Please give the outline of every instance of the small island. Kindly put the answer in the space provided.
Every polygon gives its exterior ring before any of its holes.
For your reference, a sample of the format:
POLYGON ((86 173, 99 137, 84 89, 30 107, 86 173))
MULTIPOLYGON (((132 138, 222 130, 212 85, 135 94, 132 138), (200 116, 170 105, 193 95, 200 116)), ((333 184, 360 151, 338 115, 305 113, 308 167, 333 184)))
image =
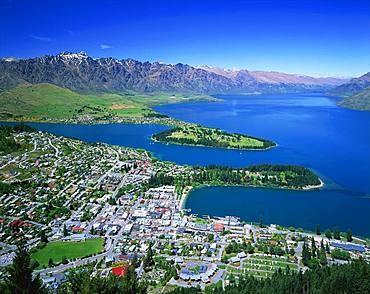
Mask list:
POLYGON ((271 148, 277 146, 274 142, 267 140, 236 133, 228 133, 217 128, 210 128, 197 125, 192 125, 190 124, 169 129, 157 134, 152 135, 152 139, 156 141, 184 145, 189 145, 211 147, 228 148, 232 149, 249 150, 251 149, 256 150, 262 150, 271 148))

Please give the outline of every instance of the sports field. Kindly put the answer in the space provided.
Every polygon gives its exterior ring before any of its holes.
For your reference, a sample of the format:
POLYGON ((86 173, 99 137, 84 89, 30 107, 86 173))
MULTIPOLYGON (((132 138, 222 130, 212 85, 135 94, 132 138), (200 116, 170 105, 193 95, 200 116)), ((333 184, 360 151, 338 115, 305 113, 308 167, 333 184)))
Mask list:
POLYGON ((83 257, 92 254, 100 253, 103 249, 104 240, 99 238, 100 239, 88 239, 84 241, 74 242, 71 241, 67 242, 60 241, 48 243, 45 247, 30 256, 34 259, 37 260, 40 266, 47 266, 50 258, 52 258, 54 264, 60 263, 65 255, 66 259, 78 258, 83 257))

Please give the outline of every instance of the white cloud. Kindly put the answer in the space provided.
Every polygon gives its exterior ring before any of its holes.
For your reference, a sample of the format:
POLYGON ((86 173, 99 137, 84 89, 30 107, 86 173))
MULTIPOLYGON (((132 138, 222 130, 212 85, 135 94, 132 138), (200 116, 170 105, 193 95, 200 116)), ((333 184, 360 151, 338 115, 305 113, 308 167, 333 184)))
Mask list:
POLYGON ((111 46, 106 44, 102 44, 101 43, 100 48, 104 50, 107 49, 114 48, 111 46))
POLYGON ((48 37, 46 37, 35 35, 30 35, 31 38, 38 41, 47 42, 51 42, 54 40, 48 37))

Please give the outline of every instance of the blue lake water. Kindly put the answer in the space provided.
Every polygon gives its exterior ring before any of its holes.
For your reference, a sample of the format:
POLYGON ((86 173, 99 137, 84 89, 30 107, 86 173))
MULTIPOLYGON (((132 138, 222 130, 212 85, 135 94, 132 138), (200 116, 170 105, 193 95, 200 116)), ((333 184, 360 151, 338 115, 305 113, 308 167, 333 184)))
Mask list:
POLYGON ((248 221, 259 221, 261 216, 265 223, 275 223, 313 229, 318 222, 323 229, 337 226, 343 230, 352 229, 355 234, 370 237, 370 113, 339 108, 335 104, 338 98, 327 97, 317 93, 304 94, 265 95, 253 96, 217 96, 225 100, 221 102, 204 102, 164 105, 154 108, 160 112, 187 121, 220 128, 230 132, 237 132, 269 139, 278 143, 279 147, 266 151, 243 151, 161 144, 151 142, 150 138, 152 134, 163 130, 168 127, 155 125, 92 125, 31 124, 41 130, 48 131, 61 135, 74 137, 91 142, 97 141, 126 146, 144 148, 151 151, 160 159, 173 161, 180 164, 195 164, 199 165, 218 164, 237 166, 245 166, 256 163, 286 163, 302 165, 311 168, 321 176, 327 185, 321 190, 308 192, 234 187, 212 187, 196 190, 191 193, 186 204, 194 213, 214 215, 237 215, 248 221))

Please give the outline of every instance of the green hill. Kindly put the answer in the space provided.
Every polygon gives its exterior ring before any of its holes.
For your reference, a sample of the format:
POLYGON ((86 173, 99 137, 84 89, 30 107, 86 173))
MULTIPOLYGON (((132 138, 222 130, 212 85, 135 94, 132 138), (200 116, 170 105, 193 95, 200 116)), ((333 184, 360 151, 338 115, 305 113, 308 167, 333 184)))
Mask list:
POLYGON ((128 116, 133 117, 160 115, 149 108, 153 105, 183 101, 188 101, 192 99, 207 99, 207 97, 200 97, 180 95, 175 96, 161 95, 144 95, 132 93, 119 95, 108 93, 92 95, 86 94, 80 94, 73 91, 50 84, 22 85, 4 92, 0 92, 0 120, 21 121, 54 121, 69 120, 84 121, 85 118, 97 118, 117 116, 122 117, 128 116))

